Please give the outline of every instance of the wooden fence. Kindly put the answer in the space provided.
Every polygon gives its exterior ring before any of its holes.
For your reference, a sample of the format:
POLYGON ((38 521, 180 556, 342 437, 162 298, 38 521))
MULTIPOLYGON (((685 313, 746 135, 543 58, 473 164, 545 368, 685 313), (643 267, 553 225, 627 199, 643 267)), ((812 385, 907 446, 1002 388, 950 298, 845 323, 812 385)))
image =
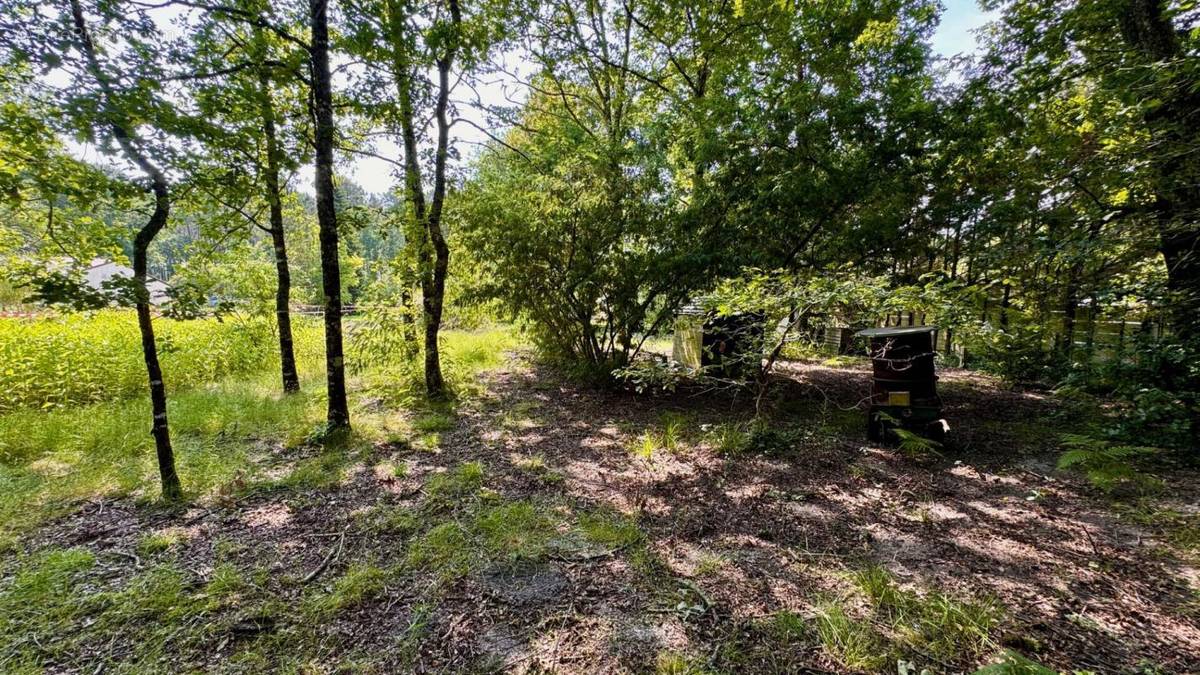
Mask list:
MULTIPOLYGON (((1072 331, 1063 311, 1048 311, 1042 345, 1045 350, 1063 349, 1068 332, 1072 335, 1070 351, 1074 358, 1089 362, 1103 362, 1121 355, 1139 339, 1160 337, 1169 333, 1163 317, 1143 317, 1138 319, 1114 318, 1106 312, 1093 312, 1088 308, 1080 308, 1076 314, 1072 331)), ((819 344, 828 351, 847 354, 854 349, 854 329, 843 326, 826 326, 823 335, 814 336, 819 344)), ((962 362, 965 358, 962 345, 955 339, 953 329, 938 329, 935 338, 935 349, 962 362)), ((887 316, 880 326, 926 326, 926 316, 919 312, 901 312, 887 316)), ((1000 310, 991 310, 986 318, 994 327, 1003 325, 1000 310)))

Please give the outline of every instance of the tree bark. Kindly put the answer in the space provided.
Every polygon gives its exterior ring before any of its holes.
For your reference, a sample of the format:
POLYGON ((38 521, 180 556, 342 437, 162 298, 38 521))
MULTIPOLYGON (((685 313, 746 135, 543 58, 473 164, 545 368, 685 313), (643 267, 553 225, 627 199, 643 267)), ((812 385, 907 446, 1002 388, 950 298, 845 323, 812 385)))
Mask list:
POLYGON ((277 272, 276 309, 281 365, 282 386, 285 393, 299 393, 300 387, 294 352, 294 345, 290 313, 290 292, 291 284, 283 221, 279 172, 280 156, 276 131, 276 122, 270 78, 267 67, 260 68, 259 79, 262 122, 267 151, 265 181, 269 209, 270 227, 277 272))
POLYGON ((1146 114, 1145 125, 1158 148, 1153 157, 1156 179, 1153 209, 1159 236, 1159 246, 1167 269, 1169 289, 1172 293, 1172 326, 1177 335, 1185 341, 1200 340, 1200 188, 1200 164, 1192 151, 1198 140, 1195 117, 1200 109, 1200 92, 1188 78, 1188 71, 1177 63, 1186 56, 1172 21, 1164 11, 1166 3, 1161 0, 1127 0, 1119 18, 1122 35, 1128 46, 1149 64, 1165 64, 1162 84, 1141 98, 1159 98, 1161 102, 1146 114))
MULTIPOLYGON (((449 73, 457 53, 457 37, 452 37, 444 54, 437 59, 438 85, 435 109, 437 128, 433 192, 427 210, 418 153, 412 96, 413 65, 409 57, 409 46, 405 31, 405 14, 399 0, 389 0, 387 23, 392 49, 392 66, 399 104, 405 160, 406 189, 413 206, 414 219, 421 234, 417 242, 424 322, 424 372, 427 395, 434 400, 444 398, 447 393, 440 365, 439 333, 443 314, 445 289, 450 251, 441 227, 446 190, 449 122, 447 112, 450 90, 449 73)), ((462 21, 458 0, 448 0, 453 28, 457 31, 462 21)))
POLYGON ((331 78, 329 62, 328 0, 310 0, 311 44, 310 48, 315 147, 315 184, 322 272, 328 401, 327 422, 331 429, 349 428, 350 422, 346 391, 343 343, 341 285, 337 222, 334 197, 333 164, 334 127, 331 78))
POLYGON ((100 65, 79 0, 71 0, 72 17, 78 39, 89 70, 102 93, 102 111, 113 136, 127 159, 136 166, 149 178, 155 201, 151 217, 135 236, 132 255, 133 275, 137 288, 136 310, 152 405, 152 420, 151 433, 154 438, 163 499, 170 501, 180 500, 183 496, 181 482, 177 473, 169 432, 166 391, 158 356, 150 306, 150 295, 146 286, 148 262, 147 257, 148 247, 167 223, 170 209, 170 191, 165 175, 143 152, 136 140, 134 128, 114 104, 115 97, 111 84, 100 65))

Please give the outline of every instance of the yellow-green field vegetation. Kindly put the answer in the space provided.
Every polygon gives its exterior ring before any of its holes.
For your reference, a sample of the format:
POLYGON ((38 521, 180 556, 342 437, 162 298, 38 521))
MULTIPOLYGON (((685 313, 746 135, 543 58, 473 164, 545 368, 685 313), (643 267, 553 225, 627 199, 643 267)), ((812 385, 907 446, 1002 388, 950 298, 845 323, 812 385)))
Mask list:
MULTIPOLYGON (((82 499, 123 496, 151 499, 156 496, 157 475, 144 367, 132 312, 105 311, 92 315, 22 321, 0 320, 4 349, 25 359, 5 376, 23 398, 0 415, 0 542, 70 508, 82 499), (24 376, 39 384, 22 389, 15 382, 24 376), (60 362, 79 366, 79 377, 73 368, 59 367, 60 362), (121 384, 110 388, 104 384, 110 377, 121 384)), ((319 434, 324 415, 319 326, 303 321, 296 329, 302 392, 288 397, 281 393, 276 338, 262 321, 226 321, 159 321, 165 377, 173 392, 169 399, 169 421, 182 480, 193 499, 223 490, 246 489, 262 476, 259 459, 273 448, 300 446, 319 434)), ((443 354, 450 386, 470 390, 476 374, 503 363, 504 352, 517 342, 510 329, 446 332, 443 354)), ((406 362, 383 362, 360 373, 355 384, 362 399, 407 398, 420 388, 419 371, 406 362)), ((387 439, 410 428, 403 407, 395 414, 365 411, 353 435, 338 452, 387 439)), ((314 460, 299 465, 284 481, 329 480, 328 471, 314 460)), ((334 451, 322 455, 332 462, 334 451)))

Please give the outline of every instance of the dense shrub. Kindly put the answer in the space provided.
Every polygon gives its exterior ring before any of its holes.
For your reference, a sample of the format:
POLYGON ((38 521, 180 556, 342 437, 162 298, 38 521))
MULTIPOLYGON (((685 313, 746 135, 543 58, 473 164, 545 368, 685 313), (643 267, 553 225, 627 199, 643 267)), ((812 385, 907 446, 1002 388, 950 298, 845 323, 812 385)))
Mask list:
MULTIPOLYGON (((143 394, 148 387, 135 314, 130 310, 105 310, 100 312, 29 320, 0 318, 0 411, 28 408, 45 408, 126 398, 143 394)), ((174 389, 198 385, 227 375, 258 371, 278 363, 278 346, 272 318, 177 321, 161 318, 154 323, 167 387, 174 389)), ((301 320, 296 326, 296 342, 301 355, 319 348, 317 326, 301 320)))

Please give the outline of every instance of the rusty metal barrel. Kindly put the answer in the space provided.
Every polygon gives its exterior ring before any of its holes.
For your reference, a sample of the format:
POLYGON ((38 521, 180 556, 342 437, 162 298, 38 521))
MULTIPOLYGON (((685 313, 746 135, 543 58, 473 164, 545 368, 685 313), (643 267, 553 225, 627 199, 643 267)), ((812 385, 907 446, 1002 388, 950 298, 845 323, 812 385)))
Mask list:
POLYGON ((946 427, 942 414, 942 404, 936 390, 937 376, 934 369, 936 326, 913 326, 908 327, 874 328, 860 331, 855 335, 868 340, 873 369, 872 395, 868 417, 867 433, 870 440, 883 440, 888 434, 888 430, 898 426, 940 442, 946 427))

